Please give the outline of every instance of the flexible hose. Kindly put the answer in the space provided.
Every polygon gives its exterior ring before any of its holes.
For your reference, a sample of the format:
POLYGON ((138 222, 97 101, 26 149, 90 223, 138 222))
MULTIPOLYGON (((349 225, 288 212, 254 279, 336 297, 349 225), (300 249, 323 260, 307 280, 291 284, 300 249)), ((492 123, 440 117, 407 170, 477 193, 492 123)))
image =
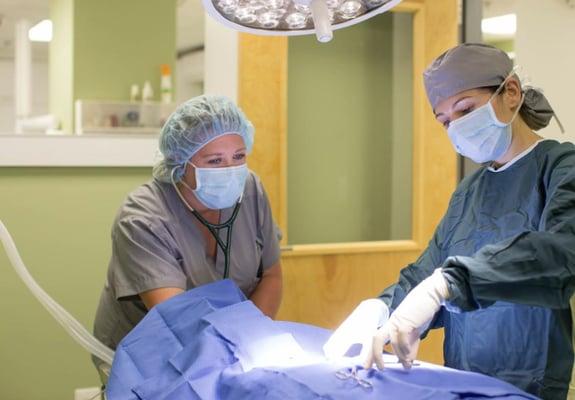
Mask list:
POLYGON ((14 242, 11 236, 0 219, 0 240, 1 240, 7 255, 14 269, 23 282, 37 299, 76 342, 89 352, 107 363, 111 366, 114 355, 114 351, 102 343, 97 339, 88 331, 70 314, 47 294, 37 283, 30 274, 21 258, 14 242))

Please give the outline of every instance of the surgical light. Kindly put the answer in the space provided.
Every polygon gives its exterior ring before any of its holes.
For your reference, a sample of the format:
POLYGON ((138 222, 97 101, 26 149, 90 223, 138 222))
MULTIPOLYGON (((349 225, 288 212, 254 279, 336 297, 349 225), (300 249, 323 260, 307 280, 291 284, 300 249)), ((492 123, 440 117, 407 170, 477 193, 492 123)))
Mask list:
POLYGON ((332 30, 347 27, 356 24, 388 10, 399 4, 403 0, 202 0, 208 14, 221 23, 235 30, 261 35, 280 36, 307 35, 315 33, 320 42, 326 42, 331 40, 333 36, 332 30))
POLYGON ((482 33, 487 34, 502 36, 511 36, 515 35, 517 28, 517 19, 516 14, 508 14, 504 15, 488 18, 483 19, 481 25, 482 33))
POLYGON ((47 19, 41 21, 29 29, 28 33, 28 37, 30 41, 39 42, 51 42, 53 34, 52 25, 52 21, 47 19))

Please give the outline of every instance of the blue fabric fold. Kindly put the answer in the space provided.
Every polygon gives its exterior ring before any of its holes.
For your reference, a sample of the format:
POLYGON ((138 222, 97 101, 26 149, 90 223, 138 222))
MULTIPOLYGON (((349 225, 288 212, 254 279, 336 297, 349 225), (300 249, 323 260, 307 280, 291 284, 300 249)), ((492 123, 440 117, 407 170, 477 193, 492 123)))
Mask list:
POLYGON ((348 359, 345 365, 329 363, 323 357, 322 346, 329 337, 330 331, 313 326, 287 322, 276 322, 263 315, 239 290, 230 280, 224 280, 188 291, 153 308, 144 319, 118 346, 106 392, 109 400, 118 400, 273 399, 395 399, 399 398, 444 400, 482 398, 505 399, 532 399, 536 398, 508 384, 480 374, 457 371, 424 363, 407 373, 398 366, 391 365, 383 371, 359 370, 357 375, 371 384, 371 389, 364 388, 352 379, 340 380, 335 373, 344 367, 352 367, 356 359, 348 359), (301 354, 311 358, 313 362, 284 365, 280 361, 293 362, 301 354))

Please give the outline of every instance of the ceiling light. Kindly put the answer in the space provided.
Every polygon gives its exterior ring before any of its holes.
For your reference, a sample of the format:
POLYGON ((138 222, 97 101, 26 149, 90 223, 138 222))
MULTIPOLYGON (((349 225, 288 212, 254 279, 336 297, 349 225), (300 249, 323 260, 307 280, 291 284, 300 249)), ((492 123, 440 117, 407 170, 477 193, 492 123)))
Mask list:
POLYGON ((50 42, 52 39, 52 24, 51 20, 46 19, 41 21, 29 29, 28 36, 30 41, 39 42, 50 42))
POLYGON ((487 34, 505 36, 511 36, 515 35, 517 28, 517 21, 516 14, 509 14, 483 19, 481 25, 482 29, 482 33, 487 34))
POLYGON ((333 36, 332 30, 343 28, 356 24, 388 10, 399 4, 403 0, 203 0, 204 7, 210 16, 225 25, 236 30, 261 35, 284 36, 315 34, 320 42, 325 42, 331 40, 333 36))

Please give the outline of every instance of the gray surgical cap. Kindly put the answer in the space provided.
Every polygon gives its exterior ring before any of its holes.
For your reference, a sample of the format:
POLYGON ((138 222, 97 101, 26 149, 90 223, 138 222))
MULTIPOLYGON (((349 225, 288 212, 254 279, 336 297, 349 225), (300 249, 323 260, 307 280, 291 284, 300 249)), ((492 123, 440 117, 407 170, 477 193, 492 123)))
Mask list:
MULTIPOLYGON (((455 47, 447 51, 434 60, 424 73, 424 83, 429 101, 434 111, 440 102, 463 91, 478 88, 499 86, 509 76, 513 69, 513 62, 505 52, 495 47, 483 44, 466 43, 455 47)), ((525 100, 520 111, 522 117, 531 128, 536 130, 547 126, 554 112, 544 95, 533 87, 524 87, 525 100)))
POLYGON ((193 98, 179 106, 166 122, 163 127, 160 135, 159 146, 162 158, 153 168, 153 176, 157 179, 164 182, 170 182, 173 170, 175 181, 179 181, 184 174, 186 162, 205 145, 220 136, 228 134, 236 134, 241 136, 249 154, 253 146, 254 136, 254 127, 237 105, 225 96, 208 96, 204 95, 193 98))

